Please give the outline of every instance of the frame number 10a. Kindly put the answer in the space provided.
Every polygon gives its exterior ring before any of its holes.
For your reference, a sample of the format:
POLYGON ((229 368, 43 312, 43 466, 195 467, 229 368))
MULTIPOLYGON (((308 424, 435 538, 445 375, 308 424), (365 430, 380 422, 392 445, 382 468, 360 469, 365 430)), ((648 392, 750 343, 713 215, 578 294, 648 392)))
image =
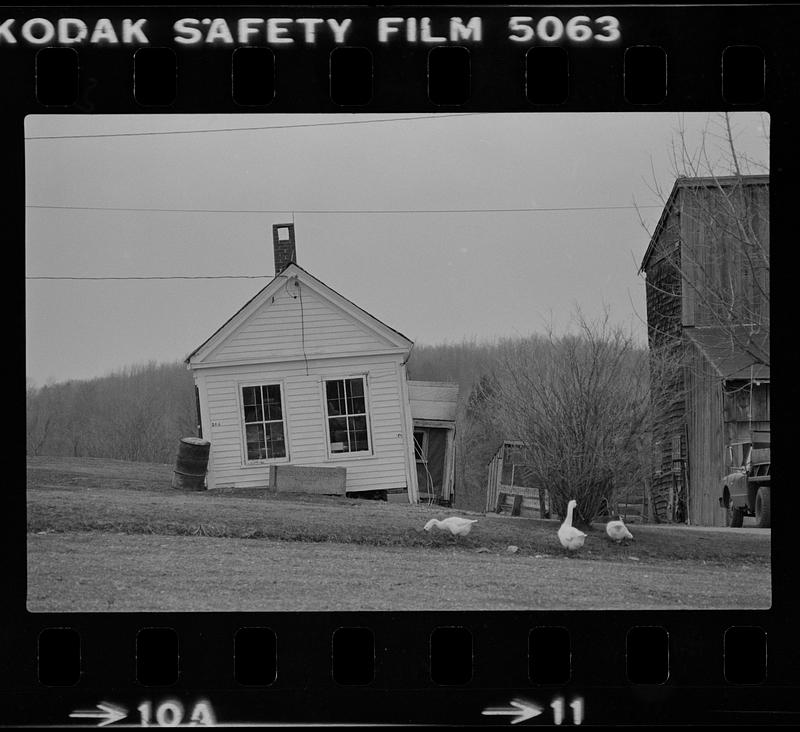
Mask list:
POLYGON ((216 721, 211 704, 205 700, 198 701, 192 707, 187 720, 185 708, 180 701, 173 699, 161 702, 154 706, 151 701, 144 701, 137 707, 140 717, 141 726, 175 727, 188 725, 195 726, 214 726, 216 721))

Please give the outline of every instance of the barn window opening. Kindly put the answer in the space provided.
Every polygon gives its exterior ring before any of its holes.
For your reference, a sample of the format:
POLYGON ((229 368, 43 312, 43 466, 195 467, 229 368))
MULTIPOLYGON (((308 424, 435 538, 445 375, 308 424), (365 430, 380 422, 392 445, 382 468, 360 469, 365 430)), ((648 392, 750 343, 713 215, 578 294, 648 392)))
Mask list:
POLYGON ((329 438, 329 449, 332 454, 366 452, 370 452, 370 447, 365 390, 365 377, 325 381, 326 406, 329 438))
POLYGON ((242 386, 242 399, 245 433, 247 460, 252 461, 286 458, 285 424, 280 384, 242 386))

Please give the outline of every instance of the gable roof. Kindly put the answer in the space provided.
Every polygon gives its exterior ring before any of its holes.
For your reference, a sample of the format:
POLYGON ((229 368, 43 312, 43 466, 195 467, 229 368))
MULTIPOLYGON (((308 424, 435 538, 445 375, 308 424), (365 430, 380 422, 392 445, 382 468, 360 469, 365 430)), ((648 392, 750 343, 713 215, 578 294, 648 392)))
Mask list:
POLYGON ((750 334, 744 326, 735 326, 735 331, 718 326, 688 328, 684 331, 723 380, 746 379, 769 381, 770 377, 770 367, 757 361, 754 356, 750 355, 741 344, 749 340, 753 341, 757 349, 769 352, 769 332, 750 334))
POLYGON ((760 185, 769 184, 769 175, 744 175, 746 176, 694 177, 678 177, 675 181, 672 189, 666 201, 658 222, 654 230, 639 269, 639 273, 644 271, 653 252, 663 229, 681 190, 689 188, 716 187, 720 186, 727 187, 737 184, 744 185, 760 185))
POLYGON ((295 278, 326 300, 344 311, 348 316, 361 325, 389 342, 390 347, 402 349, 410 349, 413 343, 409 338, 376 318, 293 262, 278 274, 263 288, 250 299, 204 342, 187 355, 183 362, 191 365, 201 363, 213 351, 284 287, 290 279, 295 278))

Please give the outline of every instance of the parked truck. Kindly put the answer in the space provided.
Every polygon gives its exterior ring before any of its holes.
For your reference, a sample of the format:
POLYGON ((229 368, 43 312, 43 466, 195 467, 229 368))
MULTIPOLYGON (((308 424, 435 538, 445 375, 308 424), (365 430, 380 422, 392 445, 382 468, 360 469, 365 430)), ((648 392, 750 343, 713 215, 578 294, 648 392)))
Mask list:
POLYGON ((770 432, 761 431, 752 433, 750 439, 730 443, 727 448, 727 462, 730 472, 723 478, 722 493, 719 499, 720 505, 726 509, 726 524, 731 527, 742 527, 744 516, 754 516, 758 527, 769 528, 771 524, 770 489, 770 432))

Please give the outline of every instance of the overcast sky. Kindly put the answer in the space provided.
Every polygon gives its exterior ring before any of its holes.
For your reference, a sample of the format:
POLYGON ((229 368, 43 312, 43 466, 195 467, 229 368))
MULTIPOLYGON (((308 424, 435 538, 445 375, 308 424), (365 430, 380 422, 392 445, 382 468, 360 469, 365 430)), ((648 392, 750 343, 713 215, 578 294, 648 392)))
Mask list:
MULTIPOLYGON (((274 115, 177 115, 29 116, 26 120, 26 344, 27 374, 34 384, 97 377, 131 364, 182 360, 270 280, 273 273, 272 224, 295 221, 298 264, 382 321, 421 344, 530 334, 551 319, 564 326, 576 304, 592 316, 608 305, 613 320, 630 326, 645 340, 644 280, 636 273, 649 239, 633 203, 651 228, 662 210, 653 182, 669 191, 675 176, 669 148, 682 124, 694 145, 709 122, 709 114, 274 115), (258 279, 40 280, 32 277, 212 277, 247 275, 258 279), (493 212, 487 209, 559 209, 493 212)), ((757 114, 733 115, 737 146, 751 157, 767 163, 766 119, 757 114)), ((709 138, 719 131, 712 114, 709 138)))

